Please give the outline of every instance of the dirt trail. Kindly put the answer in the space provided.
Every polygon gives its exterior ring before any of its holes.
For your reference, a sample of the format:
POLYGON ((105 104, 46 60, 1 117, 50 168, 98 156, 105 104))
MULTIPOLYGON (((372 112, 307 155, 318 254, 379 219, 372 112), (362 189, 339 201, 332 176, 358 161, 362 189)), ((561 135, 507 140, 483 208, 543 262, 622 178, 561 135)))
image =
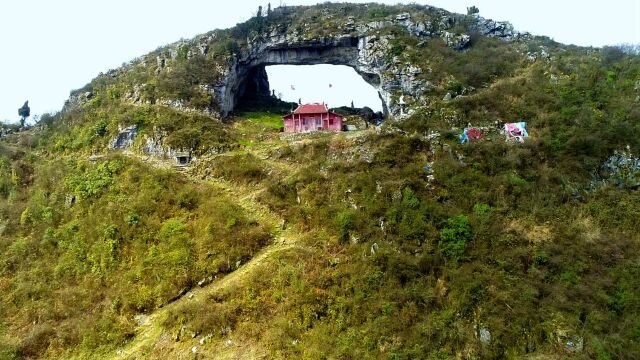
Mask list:
MULTIPOLYGON (((139 317, 138 320, 139 324, 136 337, 123 348, 118 350, 106 359, 132 359, 145 358, 145 353, 153 348, 156 343, 161 341, 170 334, 165 334, 161 325, 163 321, 171 311, 190 301, 201 301, 208 298, 211 295, 222 289, 242 285, 242 281, 247 278, 264 263, 278 254, 297 248, 301 249, 303 248, 292 242, 274 244, 266 247, 248 262, 235 271, 212 283, 201 288, 194 288, 184 296, 147 316, 139 317)), ((189 343, 184 345, 192 346, 189 343)))
MULTIPOLYGON (((141 359, 148 358, 145 354, 153 349, 156 344, 167 340, 170 334, 166 333, 161 325, 169 313, 186 302, 202 300, 222 289, 242 285, 242 281, 248 278, 262 265, 279 254, 295 249, 304 250, 297 240, 301 238, 300 232, 292 226, 282 229, 283 219, 264 205, 258 202, 256 198, 263 188, 238 185, 223 179, 218 178, 203 180, 189 173, 188 169, 178 168, 169 161, 135 155, 129 152, 127 155, 136 157, 148 164, 158 168, 169 169, 174 169, 193 180, 218 188, 235 203, 242 207, 250 217, 274 230, 274 240, 273 244, 266 246, 250 260, 231 273, 203 287, 193 288, 183 296, 148 315, 140 315, 136 317, 138 324, 135 337, 122 348, 102 358, 109 359, 141 359)), ((232 354, 234 349, 224 349, 228 355, 218 354, 225 358, 239 358, 238 354, 232 354)), ((255 349, 236 349, 251 355, 239 356, 254 358, 256 354, 255 349)), ((190 349, 181 349, 187 359, 190 349)), ((186 343, 179 346, 191 346, 186 343)), ((174 346, 178 344, 173 342, 174 346)))

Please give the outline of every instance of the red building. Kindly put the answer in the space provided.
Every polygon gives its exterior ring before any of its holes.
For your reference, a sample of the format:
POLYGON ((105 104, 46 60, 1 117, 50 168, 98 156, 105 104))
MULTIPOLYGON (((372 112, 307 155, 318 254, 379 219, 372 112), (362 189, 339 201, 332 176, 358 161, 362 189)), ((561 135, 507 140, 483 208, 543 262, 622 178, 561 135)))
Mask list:
POLYGON ((324 104, 314 104, 310 104, 300 105, 295 109, 293 113, 283 117, 285 132, 308 132, 322 130, 337 131, 341 131, 343 118, 339 115, 329 111, 327 106, 324 104))

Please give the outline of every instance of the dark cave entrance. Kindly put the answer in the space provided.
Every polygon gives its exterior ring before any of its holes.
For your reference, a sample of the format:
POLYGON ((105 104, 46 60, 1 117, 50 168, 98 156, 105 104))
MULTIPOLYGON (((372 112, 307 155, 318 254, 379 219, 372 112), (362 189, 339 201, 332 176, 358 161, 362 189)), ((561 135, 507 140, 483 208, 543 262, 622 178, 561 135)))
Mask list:
POLYGON ((234 112, 257 111, 267 111, 282 114, 287 114, 296 103, 288 103, 277 98, 270 89, 270 86, 265 66, 255 66, 249 72, 244 82, 240 83, 237 93, 240 97, 234 112))

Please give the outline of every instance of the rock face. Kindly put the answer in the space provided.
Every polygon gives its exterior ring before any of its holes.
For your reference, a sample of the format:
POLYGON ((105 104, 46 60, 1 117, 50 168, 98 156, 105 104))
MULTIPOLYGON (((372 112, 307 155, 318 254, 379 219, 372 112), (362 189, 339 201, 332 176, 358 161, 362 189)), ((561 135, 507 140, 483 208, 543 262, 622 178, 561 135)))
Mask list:
POLYGON ((124 149, 128 148, 132 146, 135 140, 137 133, 137 126, 132 126, 120 130, 118 136, 110 143, 109 148, 114 149, 124 149))
POLYGON ((635 188, 640 188, 640 158, 636 157, 628 149, 625 151, 617 151, 603 163, 596 175, 596 179, 592 183, 592 187, 596 187, 601 185, 610 184, 618 187, 635 188))
POLYGON ((528 36, 528 34, 521 34, 514 30, 513 25, 507 22, 497 22, 489 19, 485 19, 481 17, 478 17, 478 21, 476 21, 471 29, 480 34, 491 37, 504 38, 502 39, 511 40, 523 36, 528 36))
POLYGON ((142 147, 142 151, 144 154, 153 156, 159 158, 172 158, 178 156, 178 151, 164 146, 164 138, 163 134, 159 133, 155 133, 154 136, 147 137, 142 147))
POLYGON ((7 128, 0 128, 0 138, 2 138, 7 136, 13 133, 13 131, 11 129, 7 128))
MULTIPOLYGON (((304 31, 289 29, 285 26, 275 26, 264 34, 248 41, 248 49, 236 56, 232 57, 221 81, 213 86, 213 95, 223 117, 233 111, 242 96, 249 92, 259 95, 269 95, 269 90, 265 67, 271 65, 311 65, 322 64, 345 65, 351 67, 376 89, 382 102, 385 115, 399 115, 404 112, 396 99, 403 96, 415 103, 420 103, 423 95, 433 89, 433 85, 428 81, 420 77, 424 70, 409 63, 404 63, 391 53, 393 35, 379 35, 379 30, 389 27, 400 27, 405 29, 410 36, 430 38, 439 37, 449 46, 458 50, 464 49, 470 42, 470 35, 450 32, 463 15, 450 14, 442 10, 436 10, 427 6, 424 11, 431 12, 435 11, 440 20, 437 24, 422 21, 414 22, 410 13, 402 13, 395 16, 390 20, 365 23, 357 23, 353 17, 349 17, 343 28, 343 33, 315 38, 307 38, 304 31)), ((520 37, 509 23, 491 21, 475 16, 473 30, 483 35, 510 40, 520 37)))

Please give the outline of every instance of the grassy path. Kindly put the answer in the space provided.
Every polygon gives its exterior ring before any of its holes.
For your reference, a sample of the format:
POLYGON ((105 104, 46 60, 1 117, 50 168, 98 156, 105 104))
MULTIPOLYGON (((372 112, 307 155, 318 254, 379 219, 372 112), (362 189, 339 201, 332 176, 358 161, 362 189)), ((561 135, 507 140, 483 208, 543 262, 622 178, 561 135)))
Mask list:
MULTIPOLYGON (((274 244, 266 247, 248 262, 235 271, 205 287, 192 289, 188 294, 145 317, 141 319, 137 331, 136 337, 123 348, 105 357, 105 359, 142 359, 146 358, 145 354, 154 348, 154 344, 164 341, 169 334, 164 335, 164 331, 161 325, 164 320, 172 310, 178 308, 187 302, 194 301, 204 301, 209 297, 222 289, 235 286, 241 286, 244 280, 251 276, 254 271, 274 257, 281 253, 301 247, 292 242, 274 244)), ((182 344, 183 349, 183 353, 188 353, 192 344, 189 342, 182 344)), ((179 344, 174 342, 174 346, 179 344)))
MULTIPOLYGON (((172 311, 191 301, 203 301, 220 290, 226 288, 243 285, 243 280, 250 278, 254 272, 270 260, 285 252, 293 250, 305 250, 297 241, 302 236, 298 230, 291 226, 282 229, 283 219, 267 207, 256 200, 263 188, 235 184, 224 179, 218 178, 203 180, 198 178, 196 174, 190 174, 188 169, 176 168, 171 161, 139 156, 130 153, 126 155, 137 157, 151 166, 166 169, 175 169, 194 181, 202 183, 220 189, 224 195, 241 207, 247 214, 258 222, 273 229, 274 241, 271 245, 266 246, 250 260, 231 273, 203 287, 193 288, 183 296, 148 315, 141 315, 137 317, 138 324, 135 337, 123 347, 109 354, 95 357, 106 359, 141 359, 152 358, 148 355, 153 348, 171 340, 172 352, 178 352, 186 358, 194 358, 191 349, 193 342, 187 341, 183 343, 174 342, 170 335, 162 327, 162 323, 172 311)), ((228 348, 217 354, 215 358, 252 358, 261 357, 256 349, 240 349, 244 356, 238 354, 238 349, 228 348)), ((292 171, 292 168, 272 164, 280 171, 292 171)))

